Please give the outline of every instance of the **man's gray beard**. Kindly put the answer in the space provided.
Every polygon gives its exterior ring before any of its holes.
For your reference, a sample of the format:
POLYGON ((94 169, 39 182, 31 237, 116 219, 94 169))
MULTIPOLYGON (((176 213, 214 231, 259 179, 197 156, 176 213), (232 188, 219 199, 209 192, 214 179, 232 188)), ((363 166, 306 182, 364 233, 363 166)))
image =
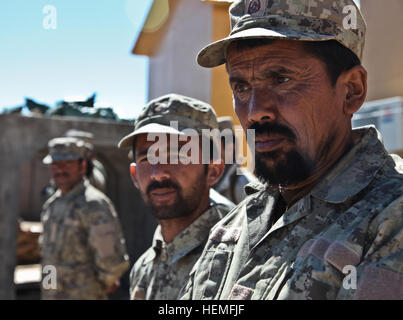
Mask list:
POLYGON ((256 153, 256 159, 255 168, 256 176, 264 183, 268 182, 271 185, 280 185, 284 187, 299 183, 309 178, 313 171, 314 167, 314 162, 302 156, 299 152, 292 150, 283 155, 276 151, 272 152, 256 153), (269 167, 267 163, 269 160, 275 162, 274 167, 269 167))

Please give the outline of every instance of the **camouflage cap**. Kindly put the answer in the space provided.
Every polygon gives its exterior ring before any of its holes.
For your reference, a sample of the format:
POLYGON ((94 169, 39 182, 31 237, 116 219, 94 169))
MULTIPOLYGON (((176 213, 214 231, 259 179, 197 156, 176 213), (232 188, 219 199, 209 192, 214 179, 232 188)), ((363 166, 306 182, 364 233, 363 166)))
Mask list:
POLYGON ((200 135, 203 129, 217 129, 218 126, 216 114, 212 107, 208 104, 199 100, 189 97, 176 94, 168 94, 155 99, 149 102, 142 111, 134 123, 134 131, 130 134, 126 136, 119 142, 118 147, 123 148, 132 147, 135 136, 146 133, 163 133, 185 135, 181 130, 188 129, 195 129, 200 135), (177 127, 172 127, 171 122, 177 122, 177 127))
POLYGON ((92 133, 75 129, 70 129, 64 133, 63 136, 66 137, 71 137, 79 139, 84 141, 85 143, 85 147, 91 152, 92 152, 94 148, 93 144, 93 140, 94 136, 92 133))
POLYGON ((231 27, 231 31, 229 36, 208 45, 199 52, 197 60, 202 67, 213 67, 226 63, 226 53, 228 45, 235 40, 260 38, 283 39, 305 41, 317 41, 336 40, 349 49, 361 60, 365 42, 366 24, 360 10, 352 0, 237 0, 231 6, 229 10, 231 27))
POLYGON ((225 130, 223 129, 228 129, 233 130, 233 118, 230 116, 222 116, 224 117, 220 117, 216 120, 218 120, 218 124, 220 131, 225 130))
POLYGON ((43 160, 43 164, 51 164, 57 161, 71 160, 84 159, 86 158, 86 150, 84 141, 76 138, 70 137, 60 137, 50 140, 48 144, 49 153, 43 160))

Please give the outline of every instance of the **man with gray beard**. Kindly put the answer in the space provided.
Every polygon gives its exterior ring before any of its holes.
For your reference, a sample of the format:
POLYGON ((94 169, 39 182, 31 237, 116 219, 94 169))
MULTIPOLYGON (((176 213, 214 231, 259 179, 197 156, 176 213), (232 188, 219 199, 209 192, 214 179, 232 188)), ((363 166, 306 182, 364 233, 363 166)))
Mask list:
POLYGON ((399 156, 388 154, 383 145, 381 135, 374 127, 352 128, 351 119, 365 101, 367 90, 367 73, 361 62, 365 39, 366 25, 359 9, 352 0, 237 0, 230 6, 231 32, 229 36, 206 46, 198 55, 198 63, 205 67, 214 67, 225 63, 233 96, 235 111, 244 130, 255 130, 256 172, 262 184, 246 186, 248 197, 213 228, 201 257, 190 273, 190 279, 183 292, 182 299, 267 299, 272 300, 403 299, 403 184, 403 161, 399 156))

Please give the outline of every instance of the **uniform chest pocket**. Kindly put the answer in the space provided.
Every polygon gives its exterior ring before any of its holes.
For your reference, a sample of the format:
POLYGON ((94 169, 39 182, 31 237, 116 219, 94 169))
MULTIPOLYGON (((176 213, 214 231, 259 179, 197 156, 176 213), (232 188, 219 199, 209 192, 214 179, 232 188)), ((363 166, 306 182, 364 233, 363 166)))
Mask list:
POLYGON ((194 295, 200 299, 217 299, 220 295, 224 285, 223 279, 225 279, 232 261, 233 255, 233 251, 237 243, 241 233, 241 228, 225 227, 220 226, 213 229, 210 235, 209 240, 204 253, 198 262, 198 266, 194 275, 195 282, 198 284, 195 287, 200 289, 194 295), (202 268, 207 265, 209 267, 202 268))
POLYGON ((232 259, 233 255, 233 251, 228 251, 217 249, 215 250, 207 250, 205 257, 205 261, 209 260, 209 264, 208 262, 209 268, 206 270, 199 270, 202 272, 207 272, 207 276, 203 286, 204 290, 202 294, 202 299, 217 299, 223 289, 224 281, 229 269, 232 259))
POLYGON ((57 239, 57 247, 58 253, 63 261, 68 261, 72 262, 77 260, 80 261, 82 260, 86 250, 88 240, 87 239, 87 234, 81 224, 79 220, 75 219, 67 218, 59 228, 57 239))

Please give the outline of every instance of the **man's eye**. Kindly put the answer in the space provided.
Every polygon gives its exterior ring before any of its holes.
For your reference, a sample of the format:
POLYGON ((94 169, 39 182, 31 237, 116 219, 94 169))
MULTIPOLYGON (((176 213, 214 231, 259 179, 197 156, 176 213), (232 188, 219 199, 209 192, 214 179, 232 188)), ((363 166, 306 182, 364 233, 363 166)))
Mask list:
POLYGON ((237 84, 234 86, 234 90, 235 94, 241 94, 249 90, 249 86, 246 84, 237 84))
POLYGON ((283 76, 279 76, 276 78, 277 82, 277 83, 281 84, 289 82, 291 79, 288 77, 283 76))

